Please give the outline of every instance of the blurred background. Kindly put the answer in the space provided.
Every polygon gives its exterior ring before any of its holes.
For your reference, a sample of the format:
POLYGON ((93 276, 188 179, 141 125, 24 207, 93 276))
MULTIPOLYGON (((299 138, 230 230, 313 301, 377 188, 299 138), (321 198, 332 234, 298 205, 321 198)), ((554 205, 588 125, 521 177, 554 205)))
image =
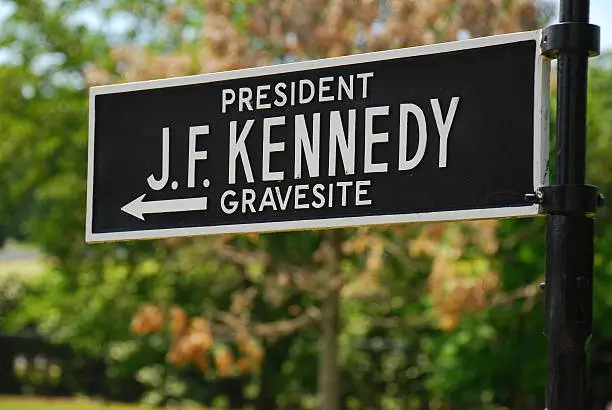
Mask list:
MULTIPOLYGON (((326 231, 206 237, 84 245, 84 227, 87 151, 88 86, 203 73, 411 46, 541 28, 556 17, 558 2, 515 0, 0 0, 0 409, 129 409, 139 405, 165 407, 249 410, 543 409, 546 374, 546 340, 543 333, 544 226, 544 218, 387 226, 326 231)), ((612 320, 612 234, 610 212, 605 206, 598 214, 595 265, 595 311, 593 335, 589 347, 590 409, 612 410, 612 320)), ((590 61, 588 180, 612 198, 612 56, 605 54, 590 61)), ((604 51, 612 49, 612 1, 592 0, 592 21, 602 26, 604 51)), ((553 109, 550 129, 556 129, 553 109)))

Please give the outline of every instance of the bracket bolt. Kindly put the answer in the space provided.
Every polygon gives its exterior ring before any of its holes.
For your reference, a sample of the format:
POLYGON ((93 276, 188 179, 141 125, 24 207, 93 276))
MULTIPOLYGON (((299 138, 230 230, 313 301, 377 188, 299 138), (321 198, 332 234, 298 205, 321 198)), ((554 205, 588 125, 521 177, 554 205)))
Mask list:
POLYGON ((584 291, 584 290, 588 290, 589 286, 589 281, 586 277, 582 276, 576 278, 576 284, 577 288, 584 291))
POLYGON ((537 204, 541 204, 543 202, 543 198, 544 196, 542 191, 541 190, 537 190, 533 193, 529 193, 524 196, 526 200, 530 201, 537 204))

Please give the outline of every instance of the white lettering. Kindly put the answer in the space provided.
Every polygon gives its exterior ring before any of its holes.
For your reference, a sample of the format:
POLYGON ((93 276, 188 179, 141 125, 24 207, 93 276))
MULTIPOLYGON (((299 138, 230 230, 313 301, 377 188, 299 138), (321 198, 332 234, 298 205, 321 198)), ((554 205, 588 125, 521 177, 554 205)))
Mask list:
POLYGON ((432 99, 430 100, 440 138, 439 163, 439 168, 445 168, 447 163, 447 144, 450 131, 459 102, 460 97, 452 97, 448 112, 445 120, 444 118, 443 120, 440 105, 438 99, 432 99))
POLYGON ((227 106, 233 104, 235 101, 235 94, 234 90, 230 89, 223 89, 222 92, 222 113, 226 113, 227 106))
POLYGON ((319 102, 332 101, 333 101, 333 97, 332 95, 324 96, 323 94, 328 91, 330 90, 330 86, 324 84, 327 82, 333 81, 335 77, 323 77, 319 79, 319 91, 318 96, 319 102))
POLYGON ((147 180, 148 185, 154 190, 160 190, 164 188, 168 181, 169 177, 169 142, 170 136, 168 127, 164 127, 162 130, 162 173, 161 177, 158 181, 153 174, 150 174, 147 180))
POLYGON ((237 201, 234 200, 226 202, 226 199, 228 196, 235 197, 236 193, 236 192, 232 190, 228 190, 223 193, 221 197, 221 207, 224 213, 229 214, 231 214, 235 212, 239 206, 237 201))
POLYGON ((262 102, 262 100, 264 100, 268 98, 268 97, 267 93, 263 92, 270 89, 270 85, 262 85, 257 87, 256 92, 256 108, 259 109, 266 109, 271 108, 271 104, 262 102))
POLYGON ((195 160, 207 160, 207 150, 200 151, 196 151, 196 140, 198 135, 209 135, 209 125, 204 125, 202 126, 195 126, 189 128, 189 141, 188 164, 188 187, 192 189, 195 185, 195 160))
POLYGON ((368 173, 387 172, 387 163, 373 163, 373 145, 376 143, 387 142, 389 136, 388 132, 380 133, 373 133, 373 121, 375 116, 389 115, 389 106, 381 106, 379 107, 367 107, 365 110, 365 138, 364 161, 364 173, 368 173))
POLYGON ((287 207, 289 199, 293 186, 289 186, 285 195, 285 197, 282 197, 280 193, 280 189, 279 187, 275 187, 275 189, 280 206, 281 210, 285 210, 287 207))
POLYGON ((305 116, 301 114, 296 115, 295 120, 295 160, 294 177, 299 180, 302 176, 302 152, 305 157, 310 177, 319 177, 319 171, 320 136, 320 113, 313 113, 312 141, 310 141, 306 125, 305 116))
POLYGON ((371 205, 372 201, 369 199, 362 199, 361 196, 363 195, 367 195, 368 191, 361 188, 364 186, 369 186, 371 185, 371 181, 367 180, 369 181, 357 181, 356 183, 355 206, 371 205))
POLYGON ((263 123, 263 144, 262 167, 262 181, 284 180, 284 171, 270 172, 270 156, 272 152, 277 152, 284 151, 285 143, 281 142, 271 143, 271 130, 272 126, 285 125, 285 116, 280 116, 278 117, 264 118, 263 123))
POLYGON ((300 191, 307 189, 308 189, 309 185, 297 185, 295 186, 294 195, 295 193, 294 208, 297 209, 305 209, 309 208, 309 204, 307 203, 300 203, 299 201, 302 199, 307 198, 305 194, 300 191))
POLYGON ((307 79, 302 79, 299 83, 299 103, 302 104, 306 104, 310 102, 314 98, 315 94, 315 87, 313 82, 307 79), (304 94, 305 92, 304 85, 308 85, 310 89, 310 95, 306 98, 304 94))
POLYGON ((348 135, 345 136, 341 118, 339 111, 330 111, 330 132, 329 130, 330 139, 329 163, 328 172, 329 176, 336 176, 336 149, 340 149, 344 170, 346 175, 350 175, 355 173, 355 160, 356 150, 355 139, 356 117, 356 110, 351 108, 348 112, 348 135))
POLYGON ((280 82, 276 84, 275 88, 275 92, 278 97, 281 97, 280 102, 278 98, 274 100, 274 105, 278 107, 280 107, 284 106, 287 102, 287 98, 286 93, 282 90, 286 89, 286 84, 282 82, 280 82))
POLYGON ((349 83, 347 84, 343 77, 339 76, 338 96, 338 100, 342 100, 342 90, 344 90, 346 97, 350 100, 354 99, 353 86, 353 79, 354 79, 353 75, 350 75, 349 79, 349 83))
POLYGON ((325 203, 325 198, 322 193, 321 191, 323 191, 325 187, 324 185, 320 184, 315 184, 313 188, 313 194, 316 198, 317 200, 312 202, 312 206, 317 209, 319 209, 323 207, 325 203))
POLYGON ((427 131, 425 115, 421 109, 416 104, 401 104, 400 107, 399 160, 398 169, 401 171, 413 169, 419 164, 424 156, 427 142, 427 131), (417 120, 418 128, 418 145, 417 150, 412 159, 406 160, 408 148, 408 114, 413 114, 417 120))
POLYGON ((341 187, 342 193, 341 206, 346 206, 347 202, 346 203, 347 195, 347 187, 351 186, 353 185, 353 181, 349 181, 345 182, 337 182, 337 185, 341 187))
POLYGON ((246 106, 249 111, 253 110, 251 103, 252 96, 252 92, 250 88, 246 87, 241 87, 239 90, 239 104, 238 102, 239 111, 242 112, 243 110, 243 104, 246 106))
POLYGON ((249 207, 250 211, 254 213, 255 209, 253 205, 254 202, 256 197, 255 195, 255 191, 252 189, 243 189, 242 192, 242 213, 246 213, 246 208, 249 207))
POLYGON ((246 123, 237 140, 237 121, 230 121, 230 128, 229 151, 229 158, 228 162, 229 166, 228 174, 229 184, 234 184, 236 181, 236 161, 238 156, 240 156, 245 173, 247 182, 252 183, 254 180, 245 143, 246 143, 246 139, 253 125, 254 120, 250 119, 246 123))
POLYGON ((263 198, 259 207, 259 212, 261 212, 267 206, 271 206, 275 212, 277 209, 276 204, 274 200, 273 192, 271 187, 267 187, 265 190, 263 198))
POLYGON ((368 78, 370 78, 374 76, 374 72, 370 72, 366 73, 361 73, 357 74, 357 78, 361 79, 362 81, 362 96, 364 99, 368 97, 367 96, 368 78))

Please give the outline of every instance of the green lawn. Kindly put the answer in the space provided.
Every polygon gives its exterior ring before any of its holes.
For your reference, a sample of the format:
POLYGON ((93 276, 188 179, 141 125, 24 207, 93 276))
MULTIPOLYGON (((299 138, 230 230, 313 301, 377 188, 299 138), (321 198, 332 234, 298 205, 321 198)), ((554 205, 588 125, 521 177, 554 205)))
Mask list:
MULTIPOLYGON (((15 397, 6 397, 0 396, 0 410, 145 410, 152 409, 152 407, 134 405, 118 404, 106 404, 89 400, 84 398, 80 399, 71 399, 57 398, 59 399, 36 397, 29 398, 15 397)), ((200 407, 196 408, 192 407, 181 407, 179 408, 168 408, 171 410, 207 410, 200 407)))
POLYGON ((52 400, 54 399, 42 399, 34 398, 30 399, 12 398, 6 398, 0 397, 0 410, 59 410, 135 410, 140 407, 134 406, 107 404, 109 405, 94 402, 83 399, 70 400, 62 399, 52 400))

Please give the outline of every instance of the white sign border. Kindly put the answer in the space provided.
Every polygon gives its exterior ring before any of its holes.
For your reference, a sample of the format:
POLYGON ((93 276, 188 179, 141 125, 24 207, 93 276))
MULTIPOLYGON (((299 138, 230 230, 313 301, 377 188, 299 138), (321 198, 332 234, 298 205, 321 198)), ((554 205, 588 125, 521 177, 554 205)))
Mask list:
POLYGON ((89 126, 85 241, 89 243, 98 242, 165 238, 202 235, 286 231, 306 229, 319 229, 401 223, 467 220, 535 216, 540 213, 540 205, 475 209, 404 214, 397 214, 298 220, 288 221, 178 228, 96 233, 92 233, 93 203, 93 177, 95 114, 95 96, 99 95, 206 83, 227 80, 260 76, 401 58, 443 53, 532 40, 536 42, 535 52, 534 101, 534 116, 533 187, 534 191, 548 183, 549 96, 550 60, 541 55, 541 29, 519 33, 507 34, 415 47, 300 62, 174 78, 91 87, 89 94, 89 126))

